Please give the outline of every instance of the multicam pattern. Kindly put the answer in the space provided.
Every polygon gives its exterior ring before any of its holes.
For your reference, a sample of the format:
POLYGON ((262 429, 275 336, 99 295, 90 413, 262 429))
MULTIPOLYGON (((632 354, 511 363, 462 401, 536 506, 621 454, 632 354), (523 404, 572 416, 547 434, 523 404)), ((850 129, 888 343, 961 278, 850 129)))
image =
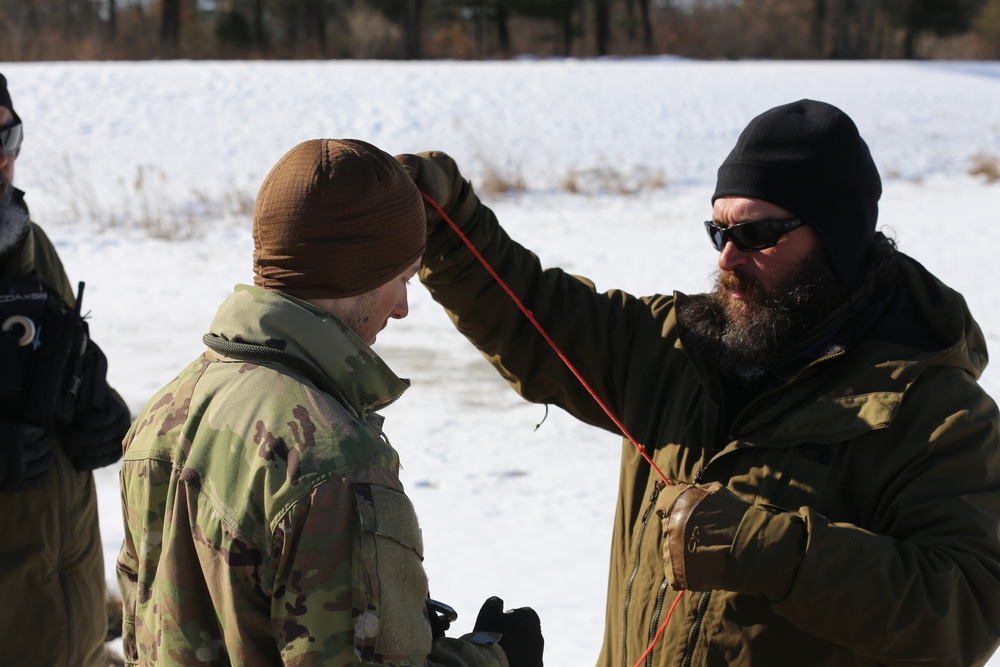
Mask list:
POLYGON ((427 662, 433 645, 425 608, 428 586, 422 566, 422 543, 415 515, 397 477, 399 458, 380 430, 381 419, 372 412, 396 399, 406 386, 340 322, 306 303, 258 288, 241 286, 220 309, 211 331, 227 340, 267 345, 307 360, 335 382, 349 404, 344 406, 287 367, 205 352, 149 401, 128 435, 120 482, 127 534, 117 564, 125 610, 124 651, 130 665, 414 665, 431 664, 505 666, 497 648, 476 647, 473 661, 427 662))

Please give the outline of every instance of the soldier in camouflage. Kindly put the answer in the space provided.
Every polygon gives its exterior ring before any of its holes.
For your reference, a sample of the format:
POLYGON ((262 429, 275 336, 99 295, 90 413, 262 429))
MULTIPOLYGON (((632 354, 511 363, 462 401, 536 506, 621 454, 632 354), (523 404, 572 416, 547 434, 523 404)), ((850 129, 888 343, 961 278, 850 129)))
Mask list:
POLYGON ((311 140, 294 147, 273 167, 260 189, 253 218, 255 286, 240 285, 220 308, 204 340, 208 349, 150 400, 126 437, 121 477, 125 538, 116 567, 124 605, 123 648, 128 665, 437 665, 459 667, 542 667, 542 639, 537 615, 527 607, 504 613, 497 598, 486 602, 473 632, 459 639, 446 637, 429 605, 421 536, 414 510, 398 478, 399 458, 383 431, 378 410, 396 400, 407 387, 369 347, 387 322, 407 315, 406 283, 416 273, 425 245, 426 226, 421 195, 394 158, 359 140, 311 140))

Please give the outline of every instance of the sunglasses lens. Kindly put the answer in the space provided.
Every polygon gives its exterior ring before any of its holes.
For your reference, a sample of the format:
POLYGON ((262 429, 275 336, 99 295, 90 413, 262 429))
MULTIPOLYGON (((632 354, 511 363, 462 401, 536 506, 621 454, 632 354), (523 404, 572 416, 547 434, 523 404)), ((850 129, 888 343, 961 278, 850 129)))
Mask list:
POLYGON ((22 125, 19 123, 0 129, 0 147, 6 153, 16 153, 20 147, 22 138, 22 125))
POLYGON ((721 252, 724 247, 725 241, 722 229, 716 226, 710 221, 706 221, 704 224, 712 245, 716 250, 721 252))
POLYGON ((742 250, 756 250, 766 248, 775 244, 778 238, 767 225, 768 220, 743 224, 731 228, 731 234, 738 248, 742 250))

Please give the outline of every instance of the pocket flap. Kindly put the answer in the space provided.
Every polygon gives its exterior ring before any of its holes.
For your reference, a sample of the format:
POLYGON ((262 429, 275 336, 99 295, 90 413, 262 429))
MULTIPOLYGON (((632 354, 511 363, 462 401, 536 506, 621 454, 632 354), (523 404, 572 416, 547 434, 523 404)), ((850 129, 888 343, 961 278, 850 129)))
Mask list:
POLYGON ((352 485, 358 500, 357 505, 362 529, 398 543, 416 552, 419 557, 423 559, 423 549, 422 536, 411 501, 404 493, 382 486, 366 483, 352 485))

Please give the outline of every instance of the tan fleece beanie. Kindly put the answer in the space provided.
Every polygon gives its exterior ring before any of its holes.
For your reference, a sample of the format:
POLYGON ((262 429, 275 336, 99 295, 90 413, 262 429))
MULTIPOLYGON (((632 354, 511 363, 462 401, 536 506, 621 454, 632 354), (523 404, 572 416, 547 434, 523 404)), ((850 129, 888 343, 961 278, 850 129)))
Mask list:
POLYGON ((426 228, 423 200, 415 184, 393 157, 366 142, 355 140, 316 139, 300 143, 281 158, 265 178, 256 201, 253 224, 255 285, 301 298, 338 298, 354 296, 381 286, 412 264, 424 252, 426 228))

